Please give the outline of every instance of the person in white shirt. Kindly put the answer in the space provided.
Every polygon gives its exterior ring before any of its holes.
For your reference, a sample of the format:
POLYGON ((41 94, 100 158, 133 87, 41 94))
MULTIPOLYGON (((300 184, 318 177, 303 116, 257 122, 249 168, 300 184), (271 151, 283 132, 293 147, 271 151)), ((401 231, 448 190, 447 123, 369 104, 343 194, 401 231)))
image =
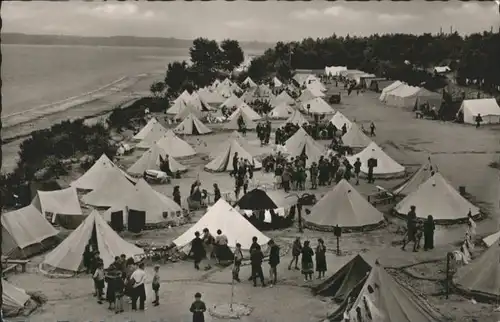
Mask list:
POLYGON ((141 262, 136 270, 132 274, 130 278, 132 285, 132 310, 137 310, 137 299, 139 299, 139 310, 145 310, 145 305, 146 295, 145 288, 146 274, 144 270, 144 263, 141 262))

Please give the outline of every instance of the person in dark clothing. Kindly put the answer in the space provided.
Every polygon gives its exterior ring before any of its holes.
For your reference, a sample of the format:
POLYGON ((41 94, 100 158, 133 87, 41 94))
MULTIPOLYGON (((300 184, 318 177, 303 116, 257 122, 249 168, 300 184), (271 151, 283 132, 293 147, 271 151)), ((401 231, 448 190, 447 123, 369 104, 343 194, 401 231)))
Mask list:
POLYGON ((116 279, 120 278, 121 276, 114 266, 112 264, 112 266, 109 271, 105 273, 105 280, 107 284, 106 295, 106 300, 108 301, 109 305, 108 309, 110 310, 114 310, 115 308, 116 294, 116 279))
POLYGON ((476 128, 479 128, 483 120, 481 115, 479 112, 478 115, 477 114, 475 121, 476 119, 476 128))
POLYGON ((371 121, 370 128, 370 136, 372 137, 376 136, 375 132, 376 128, 374 123, 372 122, 371 121))
POLYGON ((347 126, 345 122, 342 127, 342 135, 345 135, 347 132, 347 126))
POLYGON ((327 270, 326 255, 326 247, 324 243, 323 239, 319 238, 318 240, 318 244, 316 248, 316 257, 315 255, 316 262, 316 270, 318 273, 318 279, 324 278, 326 270, 327 270))
POLYGON ((373 171, 376 166, 377 162, 378 161, 374 158, 369 158, 367 162, 368 169, 368 173, 367 178, 368 183, 374 183, 374 177, 373 175, 374 171, 373 171))
POLYGON ((92 272, 92 262, 93 252, 93 248, 91 240, 90 239, 88 243, 85 247, 85 249, 83 255, 83 263, 87 274, 91 274, 92 272))
POLYGON ((193 317, 192 322, 205 322, 204 315, 204 311, 205 313, 207 309, 205 303, 201 300, 201 296, 202 297, 200 293, 196 293, 195 296, 195 301, 191 304, 190 311, 193 315, 193 317))
POLYGON ((230 174, 230 176, 236 176, 238 172, 238 165, 239 163, 238 152, 235 152, 233 157, 232 160, 233 171, 230 174))
MULTIPOLYGON (((410 210, 407 215, 407 233, 403 241, 402 251, 403 250, 405 250, 406 245, 411 241, 415 242, 416 224, 417 219, 416 212, 416 208, 413 204, 410 208, 410 210)), ((413 250, 416 251, 416 242, 413 250)))
POLYGON ((181 198, 180 187, 178 186, 174 186, 173 194, 173 198, 174 202, 176 202, 180 207, 181 205, 181 198))
POLYGON ((260 246, 251 253, 250 257, 251 265, 251 271, 253 280, 253 284, 255 288, 257 285, 257 278, 258 276, 262 284, 262 288, 266 286, 262 269, 262 262, 264 258, 264 255, 261 250, 260 246))
POLYGON ((304 275, 304 279, 305 281, 312 280, 312 276, 314 272, 314 265, 313 261, 314 251, 311 249, 309 241, 305 241, 301 252, 302 256, 301 262, 302 274, 304 275))
POLYGON ((170 168, 169 157, 168 153, 165 157, 166 158, 162 158, 160 154, 160 170, 164 172, 169 176, 172 176, 172 172, 170 168))
POLYGON ((288 270, 291 270, 293 262, 294 263, 295 261, 295 269, 298 270, 298 263, 299 257, 302 251, 302 246, 301 242, 300 237, 297 237, 293 243, 292 248, 292 259, 288 267, 288 270))
POLYGON ((202 260, 202 259, 206 257, 206 253, 203 241, 200 237, 199 231, 195 232, 195 238, 192 240, 191 245, 190 255, 194 258, 194 267, 198 270, 200 269, 199 265, 202 260))
POLYGON ((435 225, 434 220, 432 215, 429 215, 424 223, 424 251, 431 250, 434 248, 434 237, 435 225))
POLYGON ((277 281, 277 267, 280 262, 280 255, 279 253, 280 249, 278 245, 271 239, 272 240, 269 240, 268 244, 270 248, 269 260, 270 270, 270 286, 276 285, 277 281))
MULTIPOLYGON (((249 251, 251 255, 253 251, 261 248, 259 244, 258 243, 258 239, 255 235, 253 238, 252 236, 252 243, 249 250, 249 251)), ((251 274, 251 275, 248 279, 248 281, 251 281, 253 278, 253 274, 251 274)))
POLYGON ((362 162, 361 164, 360 158, 357 158, 357 159, 354 164, 354 171, 356 179, 356 185, 359 185, 359 177, 361 170, 362 162))
POLYGON ((214 203, 216 203, 221 197, 221 192, 219 188, 217 183, 215 183, 213 184, 214 192, 214 203))

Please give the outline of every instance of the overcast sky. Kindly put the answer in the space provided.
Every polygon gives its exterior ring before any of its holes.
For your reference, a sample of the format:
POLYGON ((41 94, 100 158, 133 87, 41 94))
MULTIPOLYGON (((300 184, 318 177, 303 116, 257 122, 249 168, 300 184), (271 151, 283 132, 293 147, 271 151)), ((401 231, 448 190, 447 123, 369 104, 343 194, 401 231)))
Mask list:
POLYGON ((447 33, 451 26, 463 34, 499 28, 500 16, 494 2, 488 3, 471 2, 467 3, 457 1, 432 3, 416 0, 408 3, 382 2, 353 3, 316 1, 306 2, 279 2, 273 1, 254 3, 245 1, 227 2, 220 1, 210 2, 115 2, 50 2, 40 1, 28 2, 6 1, 2 5, 3 32, 18 32, 34 34, 59 34, 89 36, 103 36, 122 35, 183 38, 190 39, 202 36, 218 40, 228 38, 247 40, 275 41, 280 40, 297 40, 307 37, 325 37, 335 33, 339 35, 367 35, 375 33, 401 32, 410 33, 438 32, 441 26, 447 33))

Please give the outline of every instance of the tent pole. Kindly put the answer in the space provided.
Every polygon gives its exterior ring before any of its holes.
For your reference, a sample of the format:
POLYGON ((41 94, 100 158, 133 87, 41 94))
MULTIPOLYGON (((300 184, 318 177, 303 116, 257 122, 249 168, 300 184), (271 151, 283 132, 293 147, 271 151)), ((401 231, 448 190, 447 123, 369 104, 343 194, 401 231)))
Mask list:
POLYGON ((450 262, 452 255, 453 257, 452 253, 447 253, 446 271, 446 299, 450 298, 449 297, 449 292, 450 286, 449 288, 450 282, 450 262))

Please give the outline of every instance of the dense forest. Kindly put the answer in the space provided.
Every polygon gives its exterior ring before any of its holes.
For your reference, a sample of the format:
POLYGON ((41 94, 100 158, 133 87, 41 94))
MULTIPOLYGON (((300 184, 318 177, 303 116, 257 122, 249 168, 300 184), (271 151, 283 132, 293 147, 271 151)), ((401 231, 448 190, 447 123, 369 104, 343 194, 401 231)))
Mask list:
POLYGON ((465 84, 466 79, 484 81, 482 89, 489 92, 493 91, 500 83, 500 33, 485 32, 481 34, 473 34, 463 37, 457 33, 436 35, 426 34, 421 35, 399 34, 373 35, 369 37, 339 37, 335 35, 327 38, 317 39, 308 38, 301 41, 288 43, 278 42, 274 48, 268 50, 261 56, 253 60, 247 74, 254 79, 258 80, 268 77, 270 73, 275 73, 284 79, 291 78, 293 69, 322 69, 326 66, 346 66, 350 69, 358 69, 381 76, 417 83, 425 81, 434 66, 448 65, 455 72, 458 84, 465 84))

